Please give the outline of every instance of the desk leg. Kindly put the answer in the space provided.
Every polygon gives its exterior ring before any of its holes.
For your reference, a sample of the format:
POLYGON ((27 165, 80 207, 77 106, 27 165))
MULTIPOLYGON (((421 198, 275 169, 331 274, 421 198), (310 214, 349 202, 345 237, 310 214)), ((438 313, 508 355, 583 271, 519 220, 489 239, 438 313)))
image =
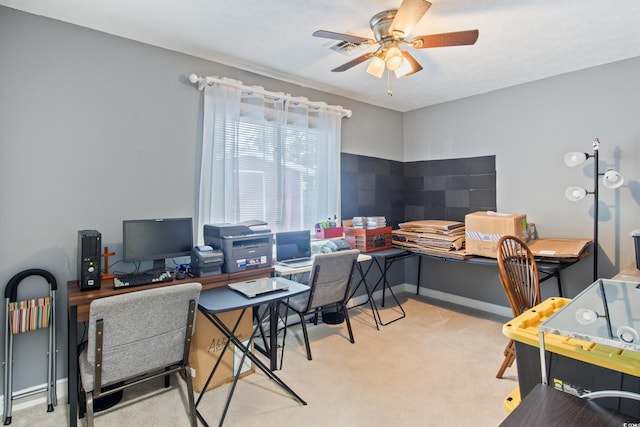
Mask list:
POLYGON ((421 269, 422 261, 421 263, 422 257, 418 256, 417 257, 418 263, 417 276, 416 293, 419 297, 420 293, 421 271, 421 269))
MULTIPOLYGON (((235 329, 232 331, 214 314, 201 310, 205 317, 219 330, 227 337, 227 346, 223 349, 223 353, 231 342, 236 347, 242 351, 243 355, 238 372, 240 371, 246 357, 247 357, 261 370, 270 378, 302 404, 306 405, 308 404, 277 376, 255 355, 251 352, 251 348, 246 346, 235 334, 235 329)), ((224 411, 221 418, 219 425, 222 426, 239 376, 235 376, 233 385, 227 398, 224 411)), ((196 408, 206 391, 207 382, 196 403, 196 408)), ((208 424, 196 409, 197 416, 206 427, 208 424)), ((262 317, 253 332, 254 336, 264 318, 262 317)), ((217 362, 210 375, 210 379, 213 376, 218 365, 217 362)), ((271 306, 265 312, 271 313, 271 306)), ((274 305, 279 302, 274 302, 269 305, 274 305)), ((221 353, 219 360, 223 357, 221 353)))
MULTIPOLYGON (((214 375, 225 354, 231 343, 231 342, 228 338, 225 344, 222 349, 212 369, 212 370, 207 379, 198 398, 195 403, 196 409, 204 395, 207 390, 208 386, 214 375)), ((245 314, 246 310, 247 309, 243 309, 240 314, 230 333, 235 335, 237 329, 241 321, 245 314)), ((219 329, 218 325, 212 320, 209 314, 201 310, 202 314, 209 320, 219 329)))
POLYGON ((76 427, 78 418, 78 395, 79 391, 78 366, 78 360, 77 327, 77 306, 73 306, 68 309, 68 347, 67 351, 68 357, 68 388, 67 392, 68 396, 68 401, 70 406, 69 411, 69 427, 76 427))
POLYGON ((267 343, 266 336, 263 325, 264 316, 259 316, 259 307, 254 307, 254 317, 258 326, 254 334, 254 338, 259 329, 264 348, 262 348, 254 342, 254 348, 268 358, 271 370, 277 370, 278 359, 277 352, 278 345, 277 340, 279 313, 279 308, 274 304, 269 304, 269 307, 264 311, 269 313, 269 338, 267 343))
MULTIPOLYGON (((234 345, 238 348, 269 377, 300 402, 304 405, 308 404, 288 386, 263 363, 257 356, 252 353, 250 349, 229 330, 228 327, 215 316, 207 313, 206 315, 227 337, 234 345)), ((274 302, 271 304, 275 304, 278 302, 274 302)))
POLYGON ((560 273, 558 272, 556 276, 557 283, 558 289, 559 297, 563 297, 562 285, 560 277, 560 273))
POLYGON ((555 278, 557 283, 558 291, 558 295, 559 297, 563 297, 562 285, 561 282, 560 273, 561 272, 557 271, 554 273, 546 273, 545 271, 546 276, 545 277, 538 279, 540 284, 547 280, 551 278, 555 278))
POLYGON ((395 294, 389 285, 387 278, 387 272, 390 267, 396 259, 392 257, 389 262, 385 257, 384 263, 384 267, 378 262, 377 258, 373 257, 375 262, 382 275, 372 290, 371 295, 372 295, 381 282, 383 287, 383 292, 382 307, 384 307, 385 299, 385 289, 388 288, 391 295, 400 311, 400 315, 394 319, 388 322, 384 323, 381 318, 378 310, 376 310, 378 318, 379 325, 385 326, 396 321, 406 317, 406 313, 403 308, 401 304, 397 298, 395 294))
POLYGON ((363 271, 362 265, 359 263, 356 264, 357 270, 360 276, 358 283, 351 293, 349 299, 353 298, 356 292, 359 288, 361 284, 364 284, 367 296, 367 301, 364 302, 353 307, 358 307, 365 304, 369 303, 372 312, 372 316, 377 330, 379 330, 378 322, 376 317, 377 309, 375 302, 372 297, 372 293, 366 280, 366 277, 371 268, 373 264, 373 260, 369 265, 366 271, 363 271))
MULTIPOLYGON (((269 304, 269 309, 268 309, 270 318, 269 320, 270 338, 270 349, 269 353, 270 365, 270 370, 272 371, 277 370, 277 335, 278 313, 278 304, 274 303, 269 304)), ((260 326, 262 323, 261 319, 260 326)))

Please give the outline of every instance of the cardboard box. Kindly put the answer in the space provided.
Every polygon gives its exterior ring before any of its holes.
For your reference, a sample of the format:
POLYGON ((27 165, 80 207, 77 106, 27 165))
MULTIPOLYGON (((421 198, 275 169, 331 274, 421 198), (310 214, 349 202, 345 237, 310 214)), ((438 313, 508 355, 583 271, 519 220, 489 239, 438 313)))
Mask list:
POLYGON ((528 243, 528 246, 534 256, 542 258, 575 258, 580 257, 592 241, 591 239, 552 238, 544 238, 542 239, 533 240, 528 243))
POLYGON ((392 235, 392 227, 388 226, 374 229, 363 229, 347 227, 344 230, 345 236, 345 240, 350 244, 353 249, 358 249, 362 252, 370 252, 393 248, 392 235))
POLYGON ((507 235, 512 235, 520 238, 527 243, 530 237, 525 214, 507 214, 488 211, 480 211, 465 215, 465 241, 466 253, 493 258, 497 258, 497 243, 502 236, 507 235))
MULTIPOLYGON (((192 375, 193 387, 196 392, 202 392, 205 383, 221 353, 227 340, 223 335, 199 310, 196 318, 195 331, 191 344, 189 358, 192 375)), ((225 353, 218 367, 216 372, 206 390, 214 388, 234 380, 233 374, 237 369, 243 353, 231 343, 225 353)), ((251 308, 244 313, 235 335, 243 342, 252 345, 251 338, 253 330, 253 314, 251 308)), ((228 312, 217 315, 231 330, 241 314, 241 310, 228 312)), ((246 376, 256 370, 250 359, 245 358, 240 377, 246 376)))

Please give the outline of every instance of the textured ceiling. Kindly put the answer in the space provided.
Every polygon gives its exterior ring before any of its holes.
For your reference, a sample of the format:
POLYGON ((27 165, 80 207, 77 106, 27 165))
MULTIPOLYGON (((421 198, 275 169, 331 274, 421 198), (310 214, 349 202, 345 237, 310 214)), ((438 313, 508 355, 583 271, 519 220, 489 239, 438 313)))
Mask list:
POLYGON ((412 50, 412 54, 424 68, 421 72, 400 79, 390 78, 393 96, 387 96, 388 76, 378 79, 366 73, 366 62, 340 74, 329 71, 353 58, 327 48, 329 40, 313 37, 312 32, 319 29, 372 37, 369 20, 377 12, 400 7, 401 0, 132 0, 0 0, 2 5, 218 62, 253 72, 402 112, 607 63, 640 56, 640 0, 432 0, 432 6, 411 33, 417 35, 476 29, 480 34, 476 45, 412 50))

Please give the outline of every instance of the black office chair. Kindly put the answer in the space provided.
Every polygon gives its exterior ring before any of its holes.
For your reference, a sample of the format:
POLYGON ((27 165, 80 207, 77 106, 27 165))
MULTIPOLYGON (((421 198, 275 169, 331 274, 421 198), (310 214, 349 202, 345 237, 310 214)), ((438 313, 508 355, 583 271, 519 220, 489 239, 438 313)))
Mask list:
POLYGON ((308 361, 312 359, 305 317, 310 314, 315 314, 314 322, 317 323, 318 313, 322 310, 336 308, 344 315, 351 343, 355 343, 346 305, 349 297, 352 277, 360 250, 347 250, 326 254, 318 254, 314 258, 309 281, 310 291, 304 294, 290 299, 283 303, 286 307, 285 316, 285 323, 282 348, 281 367, 283 358, 287 327, 287 320, 288 309, 298 314, 302 327, 308 361))
POLYGON ((87 426, 93 427, 94 412, 93 407, 94 399, 121 391, 125 388, 159 377, 180 371, 186 382, 191 426, 196 427, 197 421, 190 368, 188 358, 201 284, 196 282, 126 293, 93 301, 90 306, 88 340, 88 347, 79 356, 80 375, 86 399, 87 426))

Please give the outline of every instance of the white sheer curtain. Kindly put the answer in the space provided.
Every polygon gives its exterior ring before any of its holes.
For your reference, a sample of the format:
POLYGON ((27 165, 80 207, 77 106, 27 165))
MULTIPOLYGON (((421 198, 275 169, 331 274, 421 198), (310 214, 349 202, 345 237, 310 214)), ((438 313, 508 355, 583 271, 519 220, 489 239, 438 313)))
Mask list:
POLYGON ((198 241, 202 242, 203 225, 214 223, 235 223, 253 219, 265 221, 273 231, 307 229, 311 230, 315 223, 340 214, 340 142, 342 114, 338 111, 307 103, 303 97, 297 102, 248 90, 241 87, 241 82, 222 78, 222 82, 205 87, 201 171, 199 192, 198 241))

